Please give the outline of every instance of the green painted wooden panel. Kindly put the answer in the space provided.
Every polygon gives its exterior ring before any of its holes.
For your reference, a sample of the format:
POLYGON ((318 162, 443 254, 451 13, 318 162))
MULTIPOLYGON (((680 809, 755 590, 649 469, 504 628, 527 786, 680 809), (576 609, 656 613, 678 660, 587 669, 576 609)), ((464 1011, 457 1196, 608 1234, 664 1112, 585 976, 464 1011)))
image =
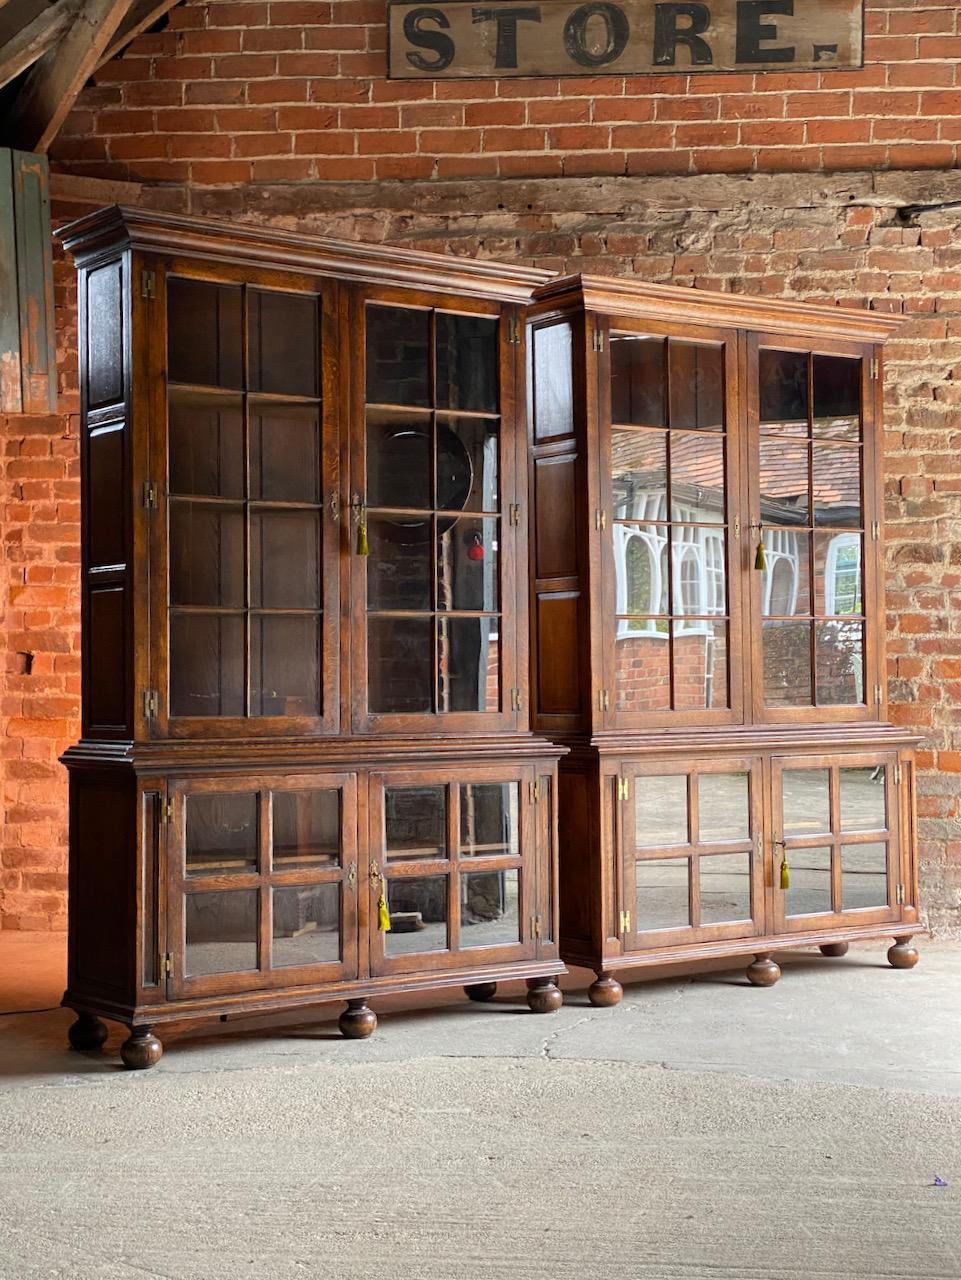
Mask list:
POLYGON ((53 280, 48 165, 46 156, 0 148, 0 412, 48 413, 56 410, 56 363, 53 280))

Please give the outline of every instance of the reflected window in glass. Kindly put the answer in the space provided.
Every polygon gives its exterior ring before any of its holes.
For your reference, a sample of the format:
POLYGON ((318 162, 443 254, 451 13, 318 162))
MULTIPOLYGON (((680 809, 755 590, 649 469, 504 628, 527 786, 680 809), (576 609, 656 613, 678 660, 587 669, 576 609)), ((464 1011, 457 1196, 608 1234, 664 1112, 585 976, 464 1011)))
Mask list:
POLYGON ((683 775, 637 775, 635 779, 635 844, 638 849, 651 848, 688 843, 690 838, 688 811, 688 776, 683 775))
POLYGON ((725 854, 703 855, 697 859, 698 867, 700 898, 700 924, 707 925, 734 922, 743 922, 751 920, 751 855, 747 852, 725 854))
POLYGON ((841 848, 842 882, 842 911, 887 908, 889 904, 889 892, 887 868, 888 846, 883 842, 860 844, 845 844, 841 848))
POLYGON ((272 891, 273 922, 272 927, 272 963, 274 968, 337 963, 341 960, 341 887, 339 883, 325 883, 306 886, 275 886, 272 891))
POLYGON ((188 894, 185 898, 185 945, 184 960, 186 977, 195 977, 258 969, 259 892, 255 890, 232 891, 188 894))
POLYGON ((784 911, 787 916, 826 914, 832 912, 831 869, 831 847, 792 849, 787 853, 790 869, 789 877, 790 885, 784 892, 784 911))
POLYGON ((383 934, 385 954, 391 957, 448 949, 448 875, 393 877, 388 880, 387 898, 392 930, 383 934))
POLYGON ((636 860, 635 866, 636 898, 636 932, 641 933, 649 931, 689 927, 691 923, 689 901, 689 859, 684 858, 636 860))
POLYGON ((276 790, 272 796, 273 863, 275 869, 287 869, 300 866, 321 865, 336 865, 340 859, 341 808, 339 790, 276 790))
POLYGON ((516 869, 462 873, 460 877, 460 919, 462 947, 478 947, 517 944, 520 940, 520 872, 516 869))

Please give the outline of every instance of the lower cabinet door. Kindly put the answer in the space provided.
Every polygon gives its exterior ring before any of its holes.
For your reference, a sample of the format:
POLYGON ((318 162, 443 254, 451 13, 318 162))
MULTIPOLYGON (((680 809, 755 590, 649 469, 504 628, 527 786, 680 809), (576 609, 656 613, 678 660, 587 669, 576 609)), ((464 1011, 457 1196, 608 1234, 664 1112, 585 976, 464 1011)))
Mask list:
POLYGON ((901 915, 902 888, 900 843, 901 801, 896 751, 858 754, 782 757, 772 759, 772 833, 775 930, 779 932, 797 932, 898 920, 901 915))
POLYGON ((171 996, 194 996, 349 979, 357 975, 357 783, 354 774, 313 773, 280 778, 228 776, 172 783, 167 792, 172 803, 167 842, 167 924, 171 963, 168 989, 171 996))
POLYGON ((618 922, 625 950, 647 950, 726 938, 760 935, 765 917, 762 842, 762 769, 756 758, 728 757, 715 760, 646 763, 623 768, 617 781, 619 841, 623 854, 623 909, 618 922))
POLYGON ((479 966, 527 958, 535 953, 546 875, 538 854, 538 806, 551 801, 535 783, 534 771, 483 766, 470 770, 395 770, 371 775, 369 798, 369 861, 366 878, 369 894, 371 974, 387 974, 479 966))

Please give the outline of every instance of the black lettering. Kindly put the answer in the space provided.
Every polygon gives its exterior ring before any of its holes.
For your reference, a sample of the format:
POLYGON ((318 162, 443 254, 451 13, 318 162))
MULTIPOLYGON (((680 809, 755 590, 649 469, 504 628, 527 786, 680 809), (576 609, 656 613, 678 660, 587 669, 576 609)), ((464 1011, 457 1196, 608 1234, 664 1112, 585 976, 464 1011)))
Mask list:
POLYGON ((564 30, 564 44, 568 55, 581 66, 595 68, 614 62, 623 53, 629 38, 629 23, 623 11, 618 5, 610 3, 590 3, 579 6, 568 18, 564 30), (596 52, 590 50, 587 43, 587 26, 592 17, 602 18, 606 31, 605 46, 596 52))
POLYGON ((794 62, 796 49, 792 46, 785 46, 761 49, 761 41, 775 40, 778 35, 776 24, 761 22, 761 17, 776 14, 794 15, 794 0, 738 0, 736 26, 736 45, 735 62, 752 64, 774 62, 779 63, 794 62))
POLYGON ((539 5, 521 8, 488 9, 476 8, 472 9, 472 22, 476 24, 484 22, 494 21, 497 25, 495 68, 517 68, 517 22, 522 21, 541 22, 541 14, 539 5))
POLYGON ((655 7, 655 25, 653 63, 657 65, 676 65, 676 52, 678 43, 686 45, 690 52, 691 64, 698 66, 713 64, 713 56, 710 45, 701 37, 710 25, 711 15, 708 6, 703 3, 658 3, 655 7), (689 24, 681 29, 678 25, 678 19, 683 17, 689 19, 689 24))
POLYGON ((405 37, 411 45, 433 51, 437 56, 433 59, 429 59, 418 53, 407 52, 407 61, 418 70, 435 72, 443 70, 449 66, 454 59, 455 47, 453 40, 441 30, 424 29, 424 22, 436 23, 438 28, 449 28, 450 22, 440 9, 425 7, 408 11, 404 18, 403 28, 405 37))

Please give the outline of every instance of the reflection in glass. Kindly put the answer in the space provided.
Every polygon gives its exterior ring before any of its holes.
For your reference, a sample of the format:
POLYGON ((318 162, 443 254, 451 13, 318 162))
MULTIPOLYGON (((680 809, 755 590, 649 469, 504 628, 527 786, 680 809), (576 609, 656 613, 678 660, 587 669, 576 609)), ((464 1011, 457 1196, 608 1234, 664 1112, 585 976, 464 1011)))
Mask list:
POLYGON ((405 787, 387 787, 384 793, 385 815, 385 846, 387 858, 447 858, 447 789, 443 784, 405 787))
POLYGON ((416 406, 428 406, 430 402, 428 381, 430 366, 429 335, 429 312, 410 309, 367 305, 366 360, 366 399, 368 403, 416 406))
POLYGON ((171 277, 167 279, 168 342, 168 377, 171 382, 238 389, 243 385, 242 366, 241 287, 171 277))
POLYGON ((367 437, 366 460, 367 487, 366 500, 370 507, 407 508, 428 511, 431 507, 431 465, 432 433, 429 418, 423 415, 392 413, 369 409, 367 416, 367 437))
POLYGON ((840 792, 841 832, 886 829, 886 767, 880 763, 871 767, 840 767, 840 792))
POLYGON ((320 498, 320 432, 318 411, 312 407, 296 405, 268 405, 251 401, 250 410, 250 495, 252 499, 292 502, 318 502, 320 498))
POLYGON ((670 421, 672 428, 682 428, 721 431, 724 424, 724 386, 723 349, 719 346, 710 346, 671 340, 670 345, 670 421))
POLYGON ((718 531, 683 525, 672 525, 673 584, 672 609, 673 614, 724 614, 726 610, 726 571, 723 534, 718 531))
POLYGON ((387 516, 371 515, 368 519, 369 556, 366 561, 367 581, 367 601, 369 609, 428 611, 431 607, 431 594, 430 517, 426 517, 415 527, 412 522, 399 521, 387 516))
POLYGON ((272 966, 282 967, 336 963, 341 959, 340 926, 340 884, 335 882, 303 886, 277 886, 272 889, 273 921, 272 966))
POLYGON ((498 618, 441 617, 438 624, 438 709, 443 712, 471 711, 476 712, 496 712, 500 708, 498 618))
POLYGON ((667 464, 666 450, 667 432, 652 430, 623 430, 613 429, 612 434, 612 487, 615 518, 643 520, 666 518, 667 464))
POLYGON ((516 869, 463 873, 460 877, 460 919, 462 947, 479 947, 519 943, 520 939, 520 872, 516 869))
POLYGON ((498 467, 499 424, 497 420, 459 417, 444 419, 438 414, 437 449, 437 481, 438 507, 457 510, 495 512, 499 509, 498 467), (464 484, 465 475, 469 477, 468 486, 464 484))
POLYGON ((169 512, 170 605, 243 607, 244 602, 244 520, 242 507, 207 506, 197 502, 179 500, 171 503, 169 512))
POLYGON ((765 549, 765 564, 761 586, 763 616, 785 617, 810 615, 810 534, 805 530, 765 528, 762 535, 765 549))
POLYGON ((760 442, 760 494, 762 523, 792 526, 808 524, 810 511, 808 488, 808 445, 765 436, 760 442))
POLYGON ((251 390, 313 397, 319 393, 319 326, 318 299, 316 295, 287 293, 249 288, 247 292, 248 324, 248 385, 251 390))
MULTIPOLYGON (((789 850, 787 854, 790 868, 790 887, 784 891, 784 913, 788 916, 831 913, 832 909, 831 878, 831 847, 820 847, 789 850)), ((775 881, 778 882, 779 867, 775 867, 775 881)))
POLYGON ((368 707, 373 714, 422 713, 431 711, 433 699, 432 623, 430 618, 397 618, 370 616, 368 620, 368 707))
POLYGON ((675 775, 637 775, 635 779, 635 847, 640 849, 689 843, 688 804, 688 775, 675 775))
POLYGON ((611 401, 611 419, 614 424, 666 425, 665 384, 665 339, 612 333, 610 339, 611 401))
POLYGON ((690 926, 689 893, 689 859, 685 858, 637 860, 635 864, 636 892, 636 933, 690 926))
POLYGON ((670 434, 671 444, 671 519, 705 523, 723 523, 725 516, 725 491, 724 448, 723 439, 699 434, 672 430, 670 434))
POLYGON ((244 497, 243 454, 243 416, 240 396, 222 395, 205 395, 171 388, 169 394, 168 424, 169 482, 171 494, 237 498, 244 497))
POLYGON ((444 874, 424 877, 393 877, 388 880, 387 899, 392 929, 383 935, 386 956, 390 957, 448 949, 448 877, 444 874))
POLYGON ((841 845, 842 880, 842 907, 843 911, 874 908, 886 908, 888 904, 887 847, 884 842, 841 845))
POLYGON ((651 712, 669 710, 671 705, 670 647, 668 634, 669 622, 665 619, 631 619, 618 619, 615 646, 615 705, 619 711, 632 713, 651 712))
POLYGON ((817 354, 813 356, 813 392, 814 396, 813 435, 856 440, 860 437, 861 385, 861 359, 817 354))
POLYGON ((811 624, 808 620, 796 621, 788 620, 784 621, 765 619, 762 624, 764 699, 767 706, 808 706, 812 704, 811 653, 811 624))
POLYGON ((470 783, 460 785, 460 850, 462 856, 519 856, 519 810, 518 783, 505 783, 470 783))
POLYGON ((699 773, 698 778, 698 812, 700 841, 705 843, 717 841, 746 840, 750 838, 749 801, 749 778, 747 772, 732 773, 699 773))
POLYGON ((258 892, 253 890, 188 894, 185 898, 185 973, 189 977, 254 970, 258 967, 258 892))
POLYGON ((533 329, 531 337, 532 396, 535 439, 540 440, 569 434, 573 432, 572 333, 571 324, 567 321, 533 329))
MULTIPOLYGON (((667 525, 618 525, 613 530, 616 576, 616 613, 637 615, 667 614, 669 610, 667 560, 667 525)), ((640 627, 620 627, 619 631, 653 630, 653 625, 640 627)))
POLYGON ((250 554, 251 604, 255 607, 290 609, 320 609, 320 517, 317 511, 289 511, 255 511, 250 518, 250 554))
POLYGON ((815 632, 817 679, 817 701, 819 705, 856 705, 864 703, 864 629, 861 621, 837 621, 816 622, 815 632))
POLYGON ((861 456, 860 449, 854 446, 816 443, 812 446, 814 511, 815 524, 846 528, 858 527, 862 524, 860 478, 861 456))
POLYGON ((860 533, 816 533, 815 538, 815 578, 817 589, 817 614, 822 615, 863 615, 862 537, 860 533))
POLYGON ((498 610, 498 565, 497 520, 463 517, 455 522, 439 519, 437 546, 437 608, 476 612, 492 612, 498 610))
POLYGON ((783 832, 785 836, 802 836, 831 832, 829 792, 829 769, 792 769, 782 772, 782 790, 783 832))
POLYGON ((808 357, 805 353, 760 349, 759 357, 760 422, 776 424, 773 430, 800 424, 801 434, 806 434, 808 411, 808 357))
POLYGON ((727 622, 704 618, 686 618, 681 622, 673 621, 673 661, 674 709, 679 710, 694 710, 728 707, 728 667, 727 622))
POLYGON ((256 792, 242 793, 202 793, 187 795, 185 799, 185 829, 186 869, 188 875, 209 874, 256 873, 258 860, 258 798, 256 792))
POLYGON ((320 712, 320 622, 317 616, 252 615, 251 619, 250 652, 251 680, 251 716, 317 716, 320 712))
POLYGON ((491 317, 459 315, 438 311, 435 316, 436 334, 436 403, 439 408, 453 408, 471 411, 496 413, 498 408, 498 370, 497 319, 491 317))
POLYGON ((196 615, 172 614, 170 622, 170 664, 171 716, 244 716, 244 624, 242 615, 196 615))
POLYGON ((272 795, 273 865, 277 870, 309 865, 336 865, 340 858, 340 792, 332 790, 277 790, 272 795))
POLYGON ((751 920, 751 878, 750 855, 747 851, 720 855, 702 855, 698 860, 700 899, 700 924, 705 925, 737 921, 747 921, 751 920))

